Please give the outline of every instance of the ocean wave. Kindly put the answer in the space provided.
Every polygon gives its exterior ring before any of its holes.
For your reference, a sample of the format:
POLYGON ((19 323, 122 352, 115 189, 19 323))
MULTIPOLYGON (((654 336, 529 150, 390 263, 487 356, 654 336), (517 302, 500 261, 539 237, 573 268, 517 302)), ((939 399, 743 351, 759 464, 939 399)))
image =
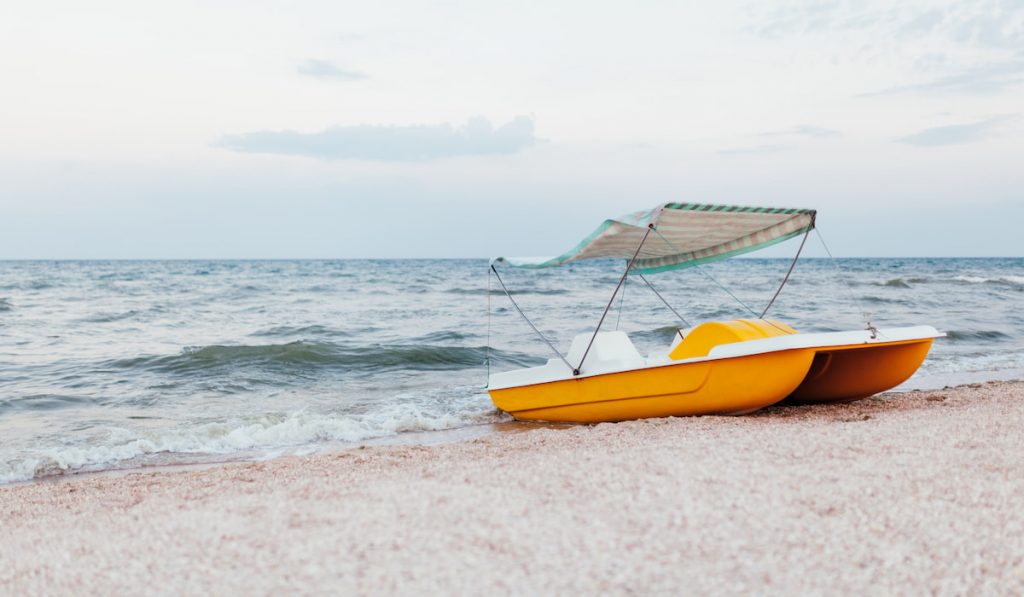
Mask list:
POLYGON ((1010 371, 1024 371, 1024 353, 1014 350, 955 352, 942 353, 936 350, 931 352, 919 370, 921 376, 936 373, 950 374, 955 373, 964 373, 1010 371))
POLYGON ((106 323, 119 321, 134 318, 140 315, 140 312, 136 310, 130 310, 125 312, 115 313, 97 313, 83 318, 79 321, 86 323, 106 323))
POLYGON ((167 373, 190 373, 207 370, 222 370, 254 366, 264 368, 301 369, 328 368, 334 367, 364 371, 377 371, 393 369, 416 370, 455 370, 481 366, 489 356, 493 364, 526 366, 538 363, 538 359, 527 354, 497 349, 488 350, 486 346, 442 346, 429 344, 377 345, 350 347, 332 343, 301 340, 283 344, 251 345, 217 345, 184 348, 180 354, 164 356, 146 356, 112 361, 109 366, 120 369, 139 369, 167 373))
MULTIPOLYGON (((562 289, 530 289, 509 289, 510 295, 527 295, 550 296, 556 296, 568 294, 570 290, 562 289)), ((482 296, 486 295, 489 291, 485 288, 453 288, 443 291, 448 294, 482 296)), ((490 291, 492 294, 503 295, 503 290, 496 285, 490 291)))
POLYGON ((474 425, 505 421, 509 418, 495 409, 488 398, 478 390, 463 387, 445 389, 442 393, 428 394, 412 400, 399 396, 389 405, 364 414, 295 412, 279 414, 272 413, 220 422, 210 422, 158 431, 142 432, 119 427, 108 428, 107 437, 91 445, 69 446, 52 446, 10 456, 0 461, 0 483, 24 481, 69 473, 105 469, 117 466, 144 464, 145 458, 157 455, 247 455, 251 457, 273 450, 292 449, 331 442, 352 443, 410 432, 438 431, 474 425))
POLYGON ((1010 339, 1011 335, 995 330, 965 331, 946 331, 946 340, 955 342, 964 341, 970 342, 979 341, 997 341, 1010 339))
POLYGON ((34 411, 49 411, 63 408, 94 404, 95 400, 92 396, 49 394, 34 394, 0 399, 0 413, 7 411, 29 410, 34 411))
POLYGON ((0 297, 0 312, 8 311, 13 310, 13 305, 9 299, 5 297, 0 297))
POLYGON ((906 289, 911 288, 910 284, 905 280, 901 278, 895 278, 885 281, 887 282, 874 283, 875 286, 906 289))
POLYGON ((994 284, 1016 286, 1024 286, 1024 276, 1020 275, 1005 275, 989 277, 981 276, 959 275, 951 278, 953 281, 968 284, 994 284))
MULTIPOLYGON (((326 326, 313 324, 314 325, 295 326, 281 325, 251 333, 250 336, 259 337, 280 337, 303 336, 317 336, 334 337, 351 336, 352 332, 334 329, 326 326)), ((367 328, 359 331, 362 332, 368 332, 375 331, 375 329, 367 328)))
POLYGON ((861 296, 858 300, 863 303, 870 304, 894 304, 905 305, 912 304, 912 302, 904 299, 893 298, 869 295, 865 296, 861 296))
POLYGON ((416 342, 424 343, 443 342, 453 342, 467 339, 472 335, 452 330, 442 330, 440 331, 432 332, 416 338, 416 342))

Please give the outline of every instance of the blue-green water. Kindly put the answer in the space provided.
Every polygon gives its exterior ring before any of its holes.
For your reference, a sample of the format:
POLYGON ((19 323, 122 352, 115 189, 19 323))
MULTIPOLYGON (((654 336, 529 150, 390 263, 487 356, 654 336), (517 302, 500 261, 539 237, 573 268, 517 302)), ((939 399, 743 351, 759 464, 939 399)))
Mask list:
MULTIPOLYGON (((499 293, 493 294, 488 341, 487 263, 479 260, 0 262, 0 483, 67 472, 239 456, 262 457, 418 431, 450 429, 503 421, 484 392, 487 346, 496 370, 536 364, 551 356, 499 293)), ((842 259, 839 273, 830 260, 802 260, 772 312, 804 332, 864 328, 865 311, 876 326, 931 324, 950 335, 938 343, 918 376, 1024 370, 1024 259, 842 259)), ((503 277, 528 313, 564 349, 577 333, 592 329, 620 275, 621 263, 604 262, 538 272, 504 270, 503 277)), ((709 274, 754 309, 762 307, 789 264, 786 260, 741 259, 649 278, 690 323, 750 314, 703 274, 709 274)), ((631 282, 605 325, 626 330, 643 353, 667 346, 678 322, 641 283, 631 282)))

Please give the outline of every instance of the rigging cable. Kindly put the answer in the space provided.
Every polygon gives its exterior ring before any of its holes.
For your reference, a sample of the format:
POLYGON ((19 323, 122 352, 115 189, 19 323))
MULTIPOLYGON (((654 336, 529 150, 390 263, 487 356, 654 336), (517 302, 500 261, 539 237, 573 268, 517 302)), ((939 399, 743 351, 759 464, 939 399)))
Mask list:
POLYGON ((668 302, 648 280, 638 271, 637 274, 640 278, 652 291, 674 315, 688 327, 691 327, 691 324, 671 306, 668 302))
POLYGON ((487 379, 485 384, 485 388, 489 386, 491 358, 491 319, 492 315, 491 302, 492 283, 490 270, 488 270, 487 277, 487 335, 485 351, 485 362, 487 375, 487 379))
POLYGON ((775 293, 762 312, 759 318, 763 319, 778 297, 790 277, 804 247, 810 232, 815 227, 815 216, 811 215, 811 220, 804 234, 800 244, 787 272, 775 293))
POLYGON ((547 337, 532 323, 519 306, 505 285, 497 271, 493 263, 490 267, 506 295, 519 314, 533 330, 549 347, 558 357, 564 363, 569 367, 569 369, 574 371, 574 375, 578 375, 578 369, 573 367, 562 354, 557 349, 547 337))
MULTIPOLYGON (((759 314, 747 305, 713 277, 702 269, 699 265, 694 265, 698 270, 707 277, 742 306, 756 318, 760 319, 769 325, 781 331, 785 334, 790 334, 790 332, 774 323, 770 320, 763 319, 757 316, 759 314)), ((680 250, 656 230, 655 231, 667 245, 678 253, 683 254, 680 250)))
POLYGON ((861 302, 856 296, 851 285, 849 280, 845 275, 836 258, 834 257, 819 230, 816 226, 815 231, 817 236, 828 256, 840 279, 844 281, 844 285, 850 298, 857 307, 866 324, 866 329, 872 332, 872 339, 876 336, 878 332, 876 327, 871 323, 871 313, 866 310, 861 302))
MULTIPOLYGON (((697 263, 694 267, 726 293, 750 313, 757 318, 758 313, 741 300, 728 289, 707 272, 697 263)), ((659 232, 656 229, 655 231, 669 247, 678 253, 682 254, 682 252, 670 241, 659 232)))
POLYGON ((628 278, 623 284, 622 288, 622 292, 620 296, 620 301, 618 313, 616 321, 615 330, 618 331, 622 313, 623 312, 625 293, 626 295, 626 286, 628 282, 628 278))

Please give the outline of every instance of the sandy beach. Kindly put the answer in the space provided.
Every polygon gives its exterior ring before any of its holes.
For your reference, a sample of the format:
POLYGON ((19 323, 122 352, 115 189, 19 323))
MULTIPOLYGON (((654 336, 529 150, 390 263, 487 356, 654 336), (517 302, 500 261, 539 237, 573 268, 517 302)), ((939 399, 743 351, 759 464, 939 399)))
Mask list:
POLYGON ((330 454, 182 470, 81 476, 0 488, 0 594, 91 593, 197 594, 214 592, 388 594, 749 593, 1020 594, 1024 584, 1024 382, 990 382, 940 391, 893 394, 839 406, 773 408, 752 416, 667 419, 561 428, 523 426, 470 441, 430 446, 371 446, 330 454))

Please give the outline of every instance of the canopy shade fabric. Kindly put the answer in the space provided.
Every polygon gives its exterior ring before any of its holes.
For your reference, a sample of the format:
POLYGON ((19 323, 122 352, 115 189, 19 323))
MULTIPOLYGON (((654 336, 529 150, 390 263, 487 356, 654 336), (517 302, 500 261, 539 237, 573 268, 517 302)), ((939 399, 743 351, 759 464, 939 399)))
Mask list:
POLYGON ((491 263, 502 263, 521 268, 544 268, 558 266, 585 259, 606 258, 631 259, 643 241, 633 271, 651 273, 687 267, 720 260, 757 250, 805 233, 814 227, 815 210, 684 203, 667 203, 654 208, 607 220, 573 249, 557 257, 539 258, 495 258, 491 263), (649 229, 651 233, 644 242, 649 229))

